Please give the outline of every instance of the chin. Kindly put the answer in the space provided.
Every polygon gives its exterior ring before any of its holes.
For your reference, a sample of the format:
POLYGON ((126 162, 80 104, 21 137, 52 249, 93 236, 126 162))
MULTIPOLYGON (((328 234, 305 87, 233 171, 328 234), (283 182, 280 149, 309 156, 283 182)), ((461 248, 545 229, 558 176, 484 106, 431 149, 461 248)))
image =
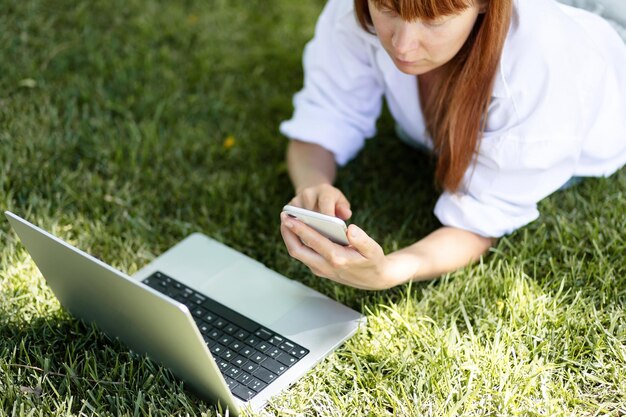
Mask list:
POLYGON ((418 76, 429 72, 435 68, 428 66, 424 66, 417 64, 405 64, 394 62, 396 67, 402 72, 408 75, 414 75, 418 76))

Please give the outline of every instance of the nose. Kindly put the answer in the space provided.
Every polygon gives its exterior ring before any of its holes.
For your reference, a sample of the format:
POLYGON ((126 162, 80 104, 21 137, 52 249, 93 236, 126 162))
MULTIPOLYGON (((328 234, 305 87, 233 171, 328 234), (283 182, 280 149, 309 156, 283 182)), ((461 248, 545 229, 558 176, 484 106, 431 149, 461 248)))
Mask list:
POLYGON ((419 25, 414 22, 410 22, 400 21, 396 27, 392 36, 391 43, 394 48, 401 59, 406 55, 419 49, 420 41, 419 25))

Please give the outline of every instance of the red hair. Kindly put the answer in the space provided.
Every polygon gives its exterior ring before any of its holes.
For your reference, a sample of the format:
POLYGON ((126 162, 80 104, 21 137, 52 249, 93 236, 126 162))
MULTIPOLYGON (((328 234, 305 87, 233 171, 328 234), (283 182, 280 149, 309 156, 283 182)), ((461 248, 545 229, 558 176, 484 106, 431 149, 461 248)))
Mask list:
MULTIPOLYGON (((510 23, 512 10, 512 0, 487 0, 484 12, 478 18, 472 31, 464 45, 454 58, 442 67, 442 77, 433 88, 436 94, 429 99, 424 112, 427 127, 433 139, 438 158, 435 178, 438 185, 451 192, 458 191, 465 173, 473 161, 478 147, 479 137, 483 135, 493 87, 502 51, 510 23)), ((382 6, 392 9, 404 20, 411 21, 418 19, 434 20, 440 17, 461 13, 478 0, 372 0, 376 6, 382 6)), ((368 5, 368 0, 354 0, 356 16, 364 30, 373 33, 373 25, 368 5)))

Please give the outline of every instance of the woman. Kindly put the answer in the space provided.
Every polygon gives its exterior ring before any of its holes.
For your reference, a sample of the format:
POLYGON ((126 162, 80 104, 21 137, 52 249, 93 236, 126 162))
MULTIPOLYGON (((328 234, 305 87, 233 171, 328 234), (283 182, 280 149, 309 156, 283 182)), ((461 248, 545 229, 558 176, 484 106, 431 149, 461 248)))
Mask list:
POLYGON ((305 88, 294 97, 295 112, 291 120, 281 123, 281 132, 291 139, 287 152, 289 171, 297 196, 289 203, 345 219, 351 217, 350 202, 334 185, 337 164, 342 165, 355 156, 367 138, 374 136, 383 96, 397 124, 400 138, 431 150, 437 155, 436 181, 443 190, 434 211, 443 226, 407 248, 385 255, 381 247, 355 224, 348 228, 349 248, 336 245, 303 224, 282 215, 281 232, 290 255, 306 264, 316 275, 358 288, 380 290, 414 280, 433 278, 477 260, 502 236, 538 218, 537 203, 576 177, 611 175, 626 163, 626 47, 615 31, 598 16, 548 0, 354 0, 330 0, 318 20, 315 36, 304 52, 305 88))

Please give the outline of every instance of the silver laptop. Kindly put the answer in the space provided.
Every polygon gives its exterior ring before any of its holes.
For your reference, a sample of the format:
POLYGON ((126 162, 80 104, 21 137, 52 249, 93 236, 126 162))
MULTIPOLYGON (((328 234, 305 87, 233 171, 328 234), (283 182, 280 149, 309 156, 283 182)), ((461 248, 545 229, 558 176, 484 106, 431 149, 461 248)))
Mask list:
POLYGON ((61 304, 77 317, 88 322, 95 322, 102 331, 111 337, 118 338, 135 352, 145 354, 167 367, 201 397, 238 416, 242 407, 259 410, 274 396, 292 384, 355 333, 360 323, 365 320, 362 315, 299 283, 270 270, 262 264, 200 233, 190 235, 130 277, 7 211, 5 215, 61 304))

